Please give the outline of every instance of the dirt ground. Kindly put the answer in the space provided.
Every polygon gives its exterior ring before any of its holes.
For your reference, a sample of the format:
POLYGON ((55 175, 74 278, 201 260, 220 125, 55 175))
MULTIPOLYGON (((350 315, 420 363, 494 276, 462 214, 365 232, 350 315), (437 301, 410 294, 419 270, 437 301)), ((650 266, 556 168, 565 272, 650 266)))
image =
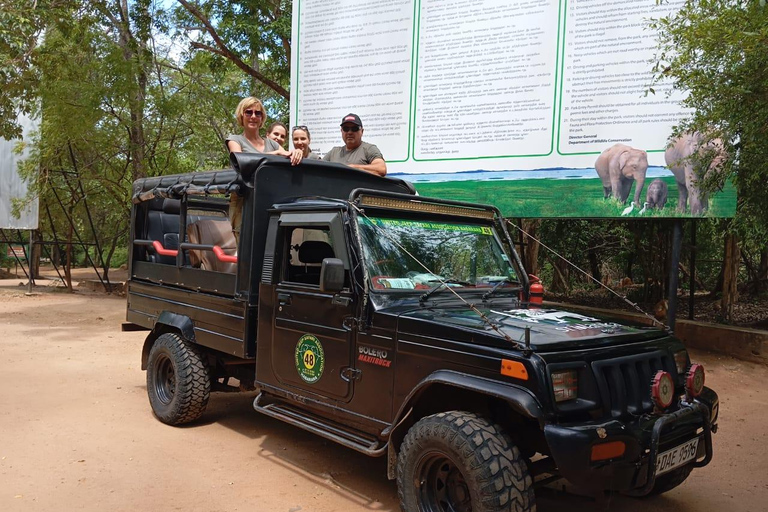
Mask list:
MULTIPOLYGON (((146 395, 144 372, 140 368, 140 349, 145 332, 120 332, 125 310, 125 298, 93 293, 61 293, 41 282, 36 295, 27 296, 17 280, 1 280, 0 285, 0 511, 233 511, 266 512, 399 511, 395 484, 386 479, 385 459, 372 459, 255 412, 252 407, 253 394, 213 394, 207 412, 199 422, 184 428, 167 427, 153 418, 146 395)), ((721 396, 720 431, 714 437, 715 458, 709 466, 695 471, 684 485, 660 497, 641 501, 621 496, 611 497, 608 510, 629 512, 698 511, 758 512, 768 510, 768 427, 767 367, 723 356, 693 351, 693 358, 707 367, 707 381, 721 396)), ((600 510, 593 500, 554 486, 537 491, 538 512, 553 512, 567 507, 572 512, 600 510)))

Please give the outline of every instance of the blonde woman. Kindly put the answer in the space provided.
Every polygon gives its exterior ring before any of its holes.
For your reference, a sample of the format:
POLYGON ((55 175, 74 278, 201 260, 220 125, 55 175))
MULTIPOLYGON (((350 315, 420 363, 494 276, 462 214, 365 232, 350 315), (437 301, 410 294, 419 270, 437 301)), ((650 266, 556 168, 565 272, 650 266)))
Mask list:
MULTIPOLYGON (((266 120, 266 114, 260 100, 253 97, 247 97, 238 104, 235 113, 238 123, 243 129, 243 133, 239 135, 233 134, 229 135, 225 142, 229 152, 258 153, 279 155, 289 157, 292 165, 298 165, 303 157, 303 152, 297 149, 290 151, 285 150, 276 142, 269 138, 262 138, 259 132, 266 120)), ((239 246, 239 237, 242 218, 242 196, 233 193, 230 198, 229 217, 236 240, 239 246)))
POLYGON ((242 100, 237 106, 235 114, 239 125, 243 128, 243 134, 230 134, 226 140, 227 149, 231 152, 258 153, 281 155, 290 158, 292 165, 297 165, 302 160, 303 152, 299 150, 288 151, 282 148, 278 143, 271 139, 261 137, 260 130, 266 121, 266 114, 260 99, 249 97, 242 100))

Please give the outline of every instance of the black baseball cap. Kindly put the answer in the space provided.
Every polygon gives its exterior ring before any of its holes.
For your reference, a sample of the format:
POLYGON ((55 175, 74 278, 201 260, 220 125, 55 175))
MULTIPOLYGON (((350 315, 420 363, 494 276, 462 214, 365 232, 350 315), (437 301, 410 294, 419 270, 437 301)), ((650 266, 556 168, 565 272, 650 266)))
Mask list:
POLYGON ((352 123, 362 128, 363 126, 362 121, 361 121, 359 116, 355 114, 351 113, 349 114, 348 114, 342 119, 341 123, 342 127, 345 123, 352 123))

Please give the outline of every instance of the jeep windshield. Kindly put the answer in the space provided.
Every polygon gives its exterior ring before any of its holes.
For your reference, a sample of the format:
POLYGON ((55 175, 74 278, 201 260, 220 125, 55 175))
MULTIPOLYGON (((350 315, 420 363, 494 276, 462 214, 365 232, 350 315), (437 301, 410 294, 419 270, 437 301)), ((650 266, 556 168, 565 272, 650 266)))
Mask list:
POLYGON ((498 292, 517 286, 518 278, 508 256, 503 249, 495 229, 487 224, 430 221, 377 217, 358 217, 365 262, 372 290, 379 292, 408 292, 422 294, 431 290, 435 293, 444 292, 449 288, 459 291, 475 290, 485 293, 496 286, 498 292))

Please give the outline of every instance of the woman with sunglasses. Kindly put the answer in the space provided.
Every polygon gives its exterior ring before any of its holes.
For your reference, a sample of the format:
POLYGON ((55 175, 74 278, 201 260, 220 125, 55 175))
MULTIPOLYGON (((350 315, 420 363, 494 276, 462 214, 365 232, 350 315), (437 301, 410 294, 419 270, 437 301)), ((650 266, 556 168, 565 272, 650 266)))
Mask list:
POLYGON ((229 152, 259 153, 279 155, 289 157, 292 165, 297 165, 303 157, 303 153, 299 150, 288 151, 284 149, 276 142, 269 138, 262 138, 259 132, 266 120, 266 115, 262 103, 257 98, 249 97, 242 100, 238 105, 235 113, 238 123, 243 129, 243 135, 230 134, 225 141, 229 152))
POLYGON ((320 158, 317 154, 313 153, 310 147, 311 137, 307 126, 302 125, 292 127, 292 139, 294 147, 295 148, 302 151, 303 157, 305 159, 314 159, 319 160, 320 158))
MULTIPOLYGON (((227 138, 225 143, 229 152, 259 153, 279 155, 289 157, 292 165, 298 165, 303 157, 303 152, 297 149, 292 151, 285 150, 276 142, 269 138, 262 138, 259 132, 266 120, 264 109, 260 100, 253 97, 247 97, 238 104, 235 114, 239 125, 243 128, 243 135, 230 134, 227 138)), ((242 197, 238 194, 232 194, 230 198, 229 217, 236 240, 238 244, 242 219, 242 197)))

